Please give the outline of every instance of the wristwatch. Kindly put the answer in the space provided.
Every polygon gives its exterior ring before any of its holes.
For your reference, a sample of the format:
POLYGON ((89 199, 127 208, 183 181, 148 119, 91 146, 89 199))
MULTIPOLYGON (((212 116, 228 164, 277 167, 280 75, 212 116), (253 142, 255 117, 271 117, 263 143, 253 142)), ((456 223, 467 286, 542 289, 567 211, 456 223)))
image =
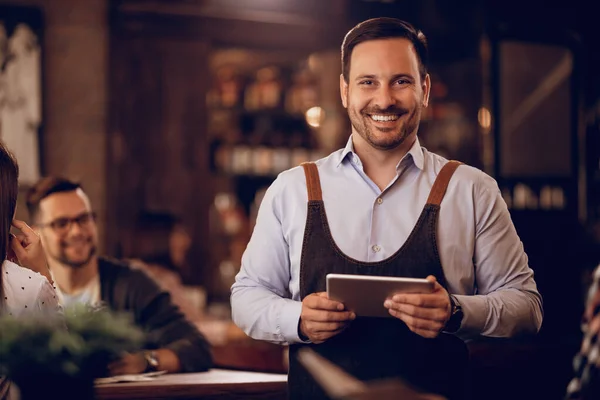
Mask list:
POLYGON ((153 351, 144 351, 143 354, 147 364, 145 372, 151 372, 156 371, 158 370, 159 362, 156 351, 151 350, 153 351))
POLYGON ((451 307, 451 313, 449 318, 443 330, 444 332, 449 333, 456 333, 460 329, 464 314, 461 305, 453 295, 449 295, 451 307))

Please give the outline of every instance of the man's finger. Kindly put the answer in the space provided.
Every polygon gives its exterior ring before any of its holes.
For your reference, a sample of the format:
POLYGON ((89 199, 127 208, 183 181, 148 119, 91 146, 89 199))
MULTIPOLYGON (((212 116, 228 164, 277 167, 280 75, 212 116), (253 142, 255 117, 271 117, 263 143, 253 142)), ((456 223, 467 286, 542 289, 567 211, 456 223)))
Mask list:
POLYGON ((314 332, 316 333, 321 332, 334 332, 338 331, 342 329, 347 325, 346 323, 334 322, 312 322, 310 325, 310 329, 314 332))
MULTIPOLYGON (((439 333, 443 327, 443 325, 441 322, 429 320, 418 318, 399 312, 395 310, 389 310, 389 313, 393 316, 402 320, 413 332, 417 331, 425 331, 430 332, 439 333)), ((420 332, 419 335, 423 336, 420 332)))
POLYGON ((416 318, 445 322, 447 317, 447 313, 445 309, 441 308, 432 308, 418 307, 411 304, 402 303, 398 303, 393 301, 387 300, 384 304, 385 308, 391 309, 416 318))
POLYGON ((326 322, 340 322, 353 320, 356 316, 353 312, 347 311, 339 312, 341 311, 326 311, 307 308, 302 314, 302 318, 307 321, 326 322))
POLYGON ((312 338, 313 343, 317 344, 322 343, 327 340, 339 334, 345 330, 350 325, 346 324, 342 324, 342 325, 338 327, 338 329, 327 331, 324 330, 320 331, 314 331, 311 336, 312 338))
POLYGON ((121 360, 119 360, 111 363, 107 366, 110 369, 115 369, 120 367, 126 364, 121 360))
POLYGON ((125 375, 126 373, 126 367, 121 365, 117 366, 119 367, 109 368, 108 367, 109 373, 112 376, 125 375))
POLYGON ((393 302, 408 304, 419 307, 430 308, 444 308, 448 305, 449 301, 448 296, 439 292, 438 293, 428 294, 414 294, 416 293, 408 294, 409 293, 401 294, 397 294, 392 297, 393 302))
POLYGON ((303 302, 307 307, 314 309, 321 310, 340 311, 344 309, 344 305, 342 303, 325 298, 318 295, 313 294, 306 297, 303 302))
POLYGON ((415 329, 413 330, 411 329, 413 332, 425 338, 436 338, 438 335, 439 337, 439 331, 434 331, 415 329))
POLYGON ((431 275, 430 275, 425 278, 429 281, 434 283, 434 293, 435 293, 441 290, 445 291, 444 287, 438 282, 435 276, 431 275))

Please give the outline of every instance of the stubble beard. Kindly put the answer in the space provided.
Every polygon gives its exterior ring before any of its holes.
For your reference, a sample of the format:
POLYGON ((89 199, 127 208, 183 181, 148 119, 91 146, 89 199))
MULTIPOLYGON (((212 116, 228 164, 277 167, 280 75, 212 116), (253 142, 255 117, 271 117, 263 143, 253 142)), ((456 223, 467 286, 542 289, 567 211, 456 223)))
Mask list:
POLYGON ((358 112, 349 107, 348 110, 349 117, 353 128, 369 145, 378 150, 389 151, 395 149, 404 143, 411 135, 417 131, 420 121, 422 107, 419 103, 412 111, 403 108, 393 107, 384 110, 380 109, 366 108, 358 112), (369 114, 379 114, 383 115, 396 114, 406 120, 397 128, 374 128, 368 123, 372 120, 369 114), (386 140, 379 139, 372 129, 375 129, 387 135, 386 140))
POLYGON ((92 246, 87 257, 82 261, 74 261, 69 258, 63 248, 58 256, 51 256, 54 260, 67 267, 74 269, 80 269, 89 264, 90 261, 96 256, 97 248, 96 246, 92 246))

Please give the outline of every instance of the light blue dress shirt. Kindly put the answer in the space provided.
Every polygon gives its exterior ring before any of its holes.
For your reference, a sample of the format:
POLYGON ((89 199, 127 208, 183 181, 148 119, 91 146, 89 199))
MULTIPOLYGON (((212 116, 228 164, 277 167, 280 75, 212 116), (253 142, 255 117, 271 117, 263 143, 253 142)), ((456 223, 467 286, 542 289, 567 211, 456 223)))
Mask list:
MULTIPOLYGON (((518 333, 533 333, 539 330, 542 320, 542 302, 528 260, 495 180, 478 169, 464 165, 455 172, 441 205, 437 231, 438 250, 450 293, 455 294, 464 311, 464 318, 459 332, 461 336, 483 335, 495 337, 508 337, 518 333)), ((301 254, 307 211, 307 191, 303 167, 297 167, 280 174, 267 191, 261 204, 253 234, 242 259, 242 265, 231 290, 232 317, 235 323, 253 338, 283 344, 301 343, 297 330, 301 311, 299 280, 301 254)), ((384 260, 394 254, 405 242, 416 223, 439 171, 447 160, 422 148, 417 139, 410 150, 397 166, 397 175, 383 192, 366 174, 359 158, 353 151, 352 136, 344 148, 317 162, 326 212, 332 235, 339 248, 348 256, 358 260, 372 262, 384 260)))

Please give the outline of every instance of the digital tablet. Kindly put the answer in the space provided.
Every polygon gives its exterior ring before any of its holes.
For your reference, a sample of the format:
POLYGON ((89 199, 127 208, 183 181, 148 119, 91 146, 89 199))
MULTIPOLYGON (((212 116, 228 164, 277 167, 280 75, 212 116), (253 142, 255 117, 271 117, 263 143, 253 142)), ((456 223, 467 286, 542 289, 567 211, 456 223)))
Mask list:
POLYGON ((411 278, 376 276, 341 274, 327 274, 326 279, 326 290, 329 298, 343 303, 347 309, 355 312, 358 317, 392 317, 383 304, 386 299, 398 293, 431 293, 434 289, 434 283, 422 278, 411 278))

